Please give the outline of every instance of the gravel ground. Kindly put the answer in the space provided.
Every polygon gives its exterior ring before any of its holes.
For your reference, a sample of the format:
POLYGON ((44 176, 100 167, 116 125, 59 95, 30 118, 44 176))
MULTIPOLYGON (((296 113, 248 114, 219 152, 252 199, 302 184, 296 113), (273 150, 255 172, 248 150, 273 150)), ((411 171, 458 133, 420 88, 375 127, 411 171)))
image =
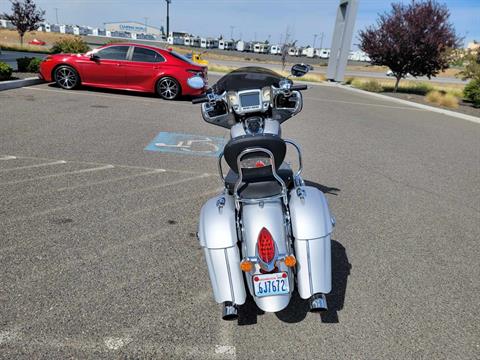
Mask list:
POLYGON ((425 96, 416 94, 396 93, 385 92, 381 94, 389 96, 398 98, 414 102, 431 106, 445 109, 465 114, 480 117, 480 108, 475 108, 469 103, 464 101, 460 101, 458 109, 449 108, 431 103, 426 101, 425 96))

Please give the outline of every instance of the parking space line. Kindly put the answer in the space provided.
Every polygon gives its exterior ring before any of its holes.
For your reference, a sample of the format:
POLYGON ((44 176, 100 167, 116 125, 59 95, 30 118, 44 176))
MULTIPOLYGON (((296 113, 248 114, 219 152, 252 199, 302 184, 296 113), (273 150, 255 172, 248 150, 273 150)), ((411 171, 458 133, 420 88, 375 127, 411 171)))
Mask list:
POLYGON ((0 161, 3 160, 9 160, 16 159, 16 157, 14 156, 3 156, 5 157, 0 157, 0 161))
POLYGON ((33 165, 20 167, 7 169, 1 169, 0 172, 7 172, 16 170, 20 170, 48 166, 61 164, 65 164, 67 162, 63 160, 58 160, 60 161, 56 161, 48 163, 44 163, 33 165))
POLYGON ((398 109, 406 110, 421 111, 426 111, 426 110, 413 107, 403 106, 396 106, 380 104, 368 103, 356 102, 344 101, 340 100, 326 99, 310 97, 304 97, 304 99, 330 103, 338 103, 356 105, 379 107, 398 109))
MULTIPOLYGON (((151 167, 137 166, 129 165, 111 164, 117 168, 135 169, 146 170, 162 170, 167 172, 171 172, 187 174, 207 174, 207 173, 202 172, 190 171, 186 170, 168 169, 155 168, 151 167)), ((81 164, 87 164, 103 166, 103 165, 107 165, 106 163, 92 162, 83 161, 79 160, 67 160, 70 162, 81 164)), ((56 159, 25 156, 17 156, 16 159, 26 159, 47 160, 54 160, 56 159)), ((208 175, 218 175, 218 173, 213 174, 209 172, 208 175)))
POLYGON ((56 190, 59 192, 67 190, 70 190, 97 185, 106 183, 119 181, 144 176, 160 173, 166 172, 166 170, 162 169, 157 169, 155 170, 137 174, 120 177, 109 179, 94 182, 90 182, 84 183, 80 185, 68 187, 60 188, 56 190))
POLYGON ((99 198, 77 202, 66 206, 60 207, 55 208, 33 213, 28 215, 16 217, 10 220, 17 221, 21 221, 39 216, 46 215, 58 211, 62 211, 70 209, 76 207, 95 203, 101 201, 109 200, 123 197, 134 194, 142 193, 143 192, 157 189, 169 186, 178 185, 187 182, 211 176, 212 175, 206 174, 202 174, 200 175, 176 181, 158 185, 134 190, 120 193, 120 194, 99 198))
MULTIPOLYGON (((87 96, 107 98, 119 100, 128 100, 138 102, 150 103, 157 104, 161 104, 166 101, 161 99, 155 100, 146 99, 139 97, 141 96, 137 94, 127 95, 121 95, 119 96, 94 93, 75 91, 47 89, 43 87, 25 87, 21 90, 26 90, 43 91, 59 93, 67 95, 72 95, 79 96, 77 95, 87 96)), ((168 101, 168 105, 172 105, 187 106, 191 107, 192 105, 190 102, 168 101)))
POLYGON ((101 167, 91 168, 79 170, 69 172, 65 172, 54 174, 44 176, 25 179, 14 181, 7 182, 3 183, 0 183, 0 186, 17 184, 31 181, 35 181, 40 180, 56 177, 69 175, 74 174, 84 173, 105 170, 114 168, 114 166, 112 165, 106 165, 101 167))

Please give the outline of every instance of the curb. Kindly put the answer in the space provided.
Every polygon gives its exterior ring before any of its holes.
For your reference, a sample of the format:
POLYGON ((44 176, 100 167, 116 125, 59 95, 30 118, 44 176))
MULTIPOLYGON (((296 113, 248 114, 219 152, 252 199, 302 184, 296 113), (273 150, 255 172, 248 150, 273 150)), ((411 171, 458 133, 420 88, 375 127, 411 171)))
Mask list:
POLYGON ((40 84, 44 82, 43 80, 37 77, 32 77, 30 78, 23 79, 17 80, 13 80, 0 82, 0 91, 18 88, 40 84))
POLYGON ((418 108, 424 110, 436 112, 445 115, 458 118, 472 122, 480 124, 480 117, 478 117, 448 110, 427 105, 417 103, 406 100, 396 98, 385 95, 369 92, 364 90, 358 89, 348 86, 338 84, 334 86, 336 86, 343 89, 354 92, 367 95, 381 99, 390 101, 409 106, 418 108))

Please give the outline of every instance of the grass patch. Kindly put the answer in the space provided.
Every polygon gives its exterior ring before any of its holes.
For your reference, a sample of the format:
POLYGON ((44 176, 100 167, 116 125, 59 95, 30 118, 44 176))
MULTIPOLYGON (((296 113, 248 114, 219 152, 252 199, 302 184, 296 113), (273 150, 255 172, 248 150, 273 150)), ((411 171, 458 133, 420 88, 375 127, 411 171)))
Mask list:
MULTIPOLYGON (((300 78, 294 78, 291 80, 297 81, 318 82, 322 82, 326 80, 326 77, 322 74, 312 73, 310 73, 300 78)), ((236 67, 213 64, 209 64, 208 66, 208 70, 212 72, 228 73, 238 68, 236 67)), ((284 71, 279 71, 281 72, 276 72, 283 76, 287 77, 291 73, 284 71)))
POLYGON ((436 90, 433 90, 428 93, 425 98, 427 102, 442 106, 449 108, 453 108, 455 109, 459 107, 459 101, 457 97, 451 94, 436 90))
POLYGON ((33 52, 37 53, 50 54, 50 49, 43 46, 26 45, 22 46, 13 44, 6 44, 0 43, 0 49, 3 50, 8 51, 27 52, 25 53, 33 52))
POLYGON ((383 92, 384 90, 383 86, 377 81, 376 80, 360 81, 356 79, 354 79, 350 82, 352 86, 366 91, 380 93, 378 92, 383 92))
MULTIPOLYGON (((436 90, 453 96, 458 98, 462 98, 464 85, 462 84, 455 84, 443 85, 441 84, 435 85, 423 82, 408 80, 402 80, 399 85, 398 92, 403 93, 422 95, 426 95, 432 91, 436 90)), ((372 78, 349 78, 348 80, 352 86, 358 88, 366 90, 365 87, 365 83, 371 82, 372 78)), ((381 80, 375 80, 383 89, 386 92, 393 92, 395 81, 390 79, 383 79, 381 80)))

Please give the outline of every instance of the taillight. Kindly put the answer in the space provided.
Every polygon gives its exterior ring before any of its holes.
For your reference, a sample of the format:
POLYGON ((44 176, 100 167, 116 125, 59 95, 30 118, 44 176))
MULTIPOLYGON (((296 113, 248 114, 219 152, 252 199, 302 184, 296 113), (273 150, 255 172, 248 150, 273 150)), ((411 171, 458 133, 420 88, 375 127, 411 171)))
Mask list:
POLYGON ((273 259, 275 254, 274 240, 270 232, 264 227, 260 232, 257 240, 258 254, 261 259, 266 263, 270 263, 273 259))
POLYGON ((187 69, 186 71, 193 74, 198 76, 203 77, 203 73, 201 71, 192 69, 187 69))

